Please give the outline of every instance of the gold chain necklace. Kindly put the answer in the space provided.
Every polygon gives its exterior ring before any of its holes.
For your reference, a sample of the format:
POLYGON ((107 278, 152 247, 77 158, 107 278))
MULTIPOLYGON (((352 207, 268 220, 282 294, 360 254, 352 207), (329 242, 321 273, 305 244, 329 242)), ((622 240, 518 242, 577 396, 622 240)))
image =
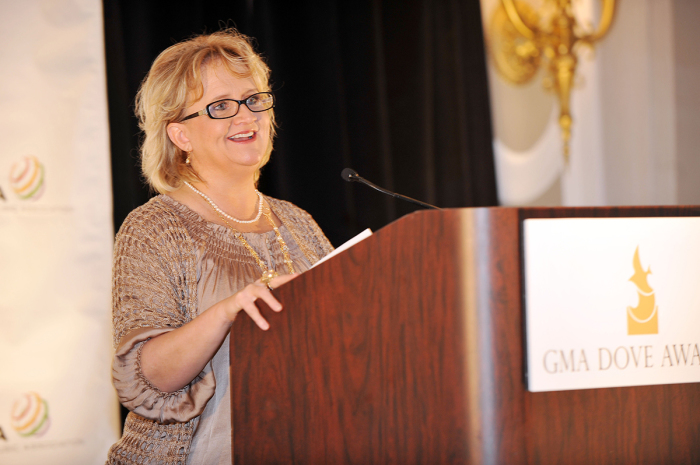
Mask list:
MULTIPOLYGON (((234 235, 250 253, 253 257, 262 271, 262 281, 269 286, 269 281, 279 274, 273 269, 267 267, 265 263, 243 236, 241 232, 235 229, 226 219, 216 204, 212 205, 214 211, 228 228, 232 231, 234 235)), ((278 228, 275 224, 271 216, 271 210, 267 207, 263 207, 263 216, 268 220, 274 231, 284 257, 284 261, 290 274, 294 274, 295 272, 291 258, 289 254, 289 249, 278 228)), ((200 191, 194 191, 201 195, 200 191)), ((208 203, 213 204, 210 200, 208 203)))

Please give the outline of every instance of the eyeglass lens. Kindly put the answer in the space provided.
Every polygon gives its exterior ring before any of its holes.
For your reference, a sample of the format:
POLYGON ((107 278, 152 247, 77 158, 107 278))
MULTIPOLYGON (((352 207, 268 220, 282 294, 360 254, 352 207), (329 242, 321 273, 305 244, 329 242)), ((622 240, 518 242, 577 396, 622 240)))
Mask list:
MULTIPOLYGON (((234 116, 239 111, 239 104, 236 100, 226 99, 211 103, 207 108, 209 115, 213 118, 228 118, 234 116)), ((274 105, 274 99, 271 93, 264 92, 255 94, 247 98, 244 102, 247 107, 253 112, 261 112, 271 109, 274 105)))

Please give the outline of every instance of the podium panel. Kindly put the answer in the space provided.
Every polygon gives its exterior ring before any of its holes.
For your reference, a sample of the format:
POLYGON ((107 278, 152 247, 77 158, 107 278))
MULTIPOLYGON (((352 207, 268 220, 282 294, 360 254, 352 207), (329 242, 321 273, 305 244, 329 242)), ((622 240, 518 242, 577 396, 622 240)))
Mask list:
POLYGON ((274 291, 286 309, 278 314, 259 304, 272 329, 261 332, 248 317, 237 318, 231 333, 231 382, 233 458, 234 464, 291 463, 403 463, 527 464, 568 463, 700 463, 700 411, 691 407, 700 400, 700 384, 673 385, 535 393, 526 391, 522 290, 521 225, 525 218, 632 216, 700 216, 697 207, 668 207, 660 208, 581 208, 537 209, 483 208, 417 212, 390 224, 356 246, 274 291))

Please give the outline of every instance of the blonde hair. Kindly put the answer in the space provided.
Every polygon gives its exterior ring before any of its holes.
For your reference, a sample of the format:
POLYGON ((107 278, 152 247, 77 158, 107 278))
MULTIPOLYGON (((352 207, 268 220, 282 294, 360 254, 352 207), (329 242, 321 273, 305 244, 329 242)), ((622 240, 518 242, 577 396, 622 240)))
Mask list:
MULTIPOLYGON (((203 181, 190 165, 185 163, 187 155, 170 140, 167 133, 168 124, 181 121, 189 101, 201 99, 204 91, 202 81, 203 66, 215 61, 221 63, 236 77, 253 79, 258 91, 269 91, 269 68, 254 50, 248 37, 233 29, 227 29, 207 35, 200 35, 169 47, 157 57, 137 94, 135 105, 140 128, 144 133, 140 151, 142 171, 146 179, 153 189, 162 194, 176 189, 185 181, 203 181)), ((273 110, 269 110, 271 119, 270 140, 260 166, 264 166, 269 160, 276 128, 273 110)), ((256 183, 260 174, 259 169, 255 176, 256 183)))

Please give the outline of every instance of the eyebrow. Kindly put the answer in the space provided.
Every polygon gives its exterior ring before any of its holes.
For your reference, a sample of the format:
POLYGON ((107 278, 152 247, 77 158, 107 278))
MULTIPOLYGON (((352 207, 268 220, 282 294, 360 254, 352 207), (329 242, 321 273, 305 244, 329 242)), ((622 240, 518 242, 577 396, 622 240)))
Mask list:
MULTIPOLYGON (((244 96, 242 100, 254 94, 259 92, 257 89, 251 88, 242 93, 243 97, 244 96)), ((213 99, 212 101, 218 101, 224 99, 231 99, 229 92, 224 94, 221 94, 213 99)))

